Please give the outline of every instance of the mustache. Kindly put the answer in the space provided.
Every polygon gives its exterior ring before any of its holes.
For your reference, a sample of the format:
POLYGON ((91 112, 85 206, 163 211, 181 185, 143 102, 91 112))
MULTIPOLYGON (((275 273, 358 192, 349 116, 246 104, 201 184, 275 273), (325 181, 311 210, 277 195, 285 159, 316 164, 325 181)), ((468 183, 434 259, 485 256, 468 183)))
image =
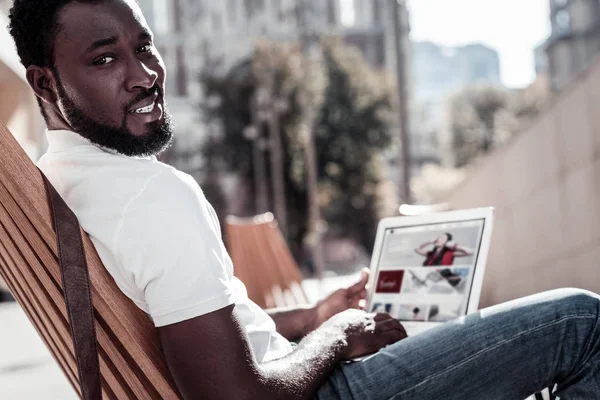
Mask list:
POLYGON ((161 101, 163 97, 163 92, 159 85, 155 85, 151 88, 141 92, 133 99, 126 105, 122 108, 126 114, 132 106, 141 101, 156 94, 161 101))

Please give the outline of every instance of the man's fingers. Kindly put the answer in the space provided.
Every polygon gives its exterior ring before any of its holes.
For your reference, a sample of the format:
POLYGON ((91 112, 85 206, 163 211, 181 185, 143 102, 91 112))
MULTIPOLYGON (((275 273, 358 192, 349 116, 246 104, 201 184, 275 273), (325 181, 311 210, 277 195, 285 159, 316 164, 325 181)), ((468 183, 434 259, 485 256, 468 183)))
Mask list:
POLYGON ((386 341, 386 345, 392 344, 407 338, 407 336, 406 332, 397 330, 391 330, 381 334, 381 335, 384 339, 386 341))
POLYGON ((376 313, 373 318, 377 323, 393 319, 389 314, 385 313, 376 313))
POLYGON ((394 330, 398 331, 406 335, 406 333, 405 329, 399 321, 395 319, 388 319, 388 320, 377 322, 375 329, 376 332, 378 332, 382 333, 394 330))
POLYGON ((348 297, 348 306, 349 308, 353 308, 364 309, 364 308, 366 304, 367 290, 363 289, 362 291, 358 293, 353 295, 352 297, 348 297))

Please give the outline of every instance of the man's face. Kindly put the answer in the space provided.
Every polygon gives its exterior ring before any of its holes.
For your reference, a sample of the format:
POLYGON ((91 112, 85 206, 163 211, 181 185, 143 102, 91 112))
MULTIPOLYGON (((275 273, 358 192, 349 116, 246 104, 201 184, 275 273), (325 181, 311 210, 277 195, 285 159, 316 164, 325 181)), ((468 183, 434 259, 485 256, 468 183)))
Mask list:
POLYGON ((130 156, 157 154, 168 146, 172 139, 172 131, 164 100, 165 68, 162 60, 152 42, 151 32, 138 6, 131 0, 108 0, 100 3, 70 3, 61 10, 58 21, 61 28, 55 40, 55 64, 53 68, 57 80, 58 105, 65 119, 74 130, 94 143, 130 156))

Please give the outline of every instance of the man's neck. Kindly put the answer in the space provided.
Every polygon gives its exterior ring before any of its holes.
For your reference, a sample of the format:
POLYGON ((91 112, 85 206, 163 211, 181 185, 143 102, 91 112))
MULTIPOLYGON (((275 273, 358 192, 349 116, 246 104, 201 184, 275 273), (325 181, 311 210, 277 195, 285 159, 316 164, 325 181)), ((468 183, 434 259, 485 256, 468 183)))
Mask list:
POLYGON ((48 107, 44 108, 46 119, 46 123, 48 130, 66 130, 75 132, 75 131, 61 114, 56 109, 48 107))

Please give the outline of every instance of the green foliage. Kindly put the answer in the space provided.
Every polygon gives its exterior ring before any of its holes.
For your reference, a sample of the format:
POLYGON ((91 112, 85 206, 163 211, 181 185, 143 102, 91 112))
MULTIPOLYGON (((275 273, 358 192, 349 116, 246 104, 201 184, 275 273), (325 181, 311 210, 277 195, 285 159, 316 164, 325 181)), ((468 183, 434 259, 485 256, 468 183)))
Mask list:
MULTIPOLYGON (((201 79, 208 102, 203 111, 207 121, 219 123, 223 131, 217 138, 208 142, 204 148, 204 157, 216 159, 228 171, 238 175, 249 200, 254 199, 254 175, 252 159, 252 142, 244 136, 244 130, 253 123, 251 107, 256 94, 264 88, 275 98, 282 99, 287 106, 280 113, 281 136, 285 155, 283 160, 288 218, 288 230, 291 247, 298 255, 306 234, 308 210, 306 187, 305 135, 302 131, 302 118, 307 112, 315 117, 313 129, 317 153, 320 204, 331 235, 354 238, 369 250, 373 243, 376 225, 381 213, 383 175, 381 169, 380 154, 391 142, 388 126, 388 116, 391 108, 389 90, 381 84, 384 80, 371 70, 358 52, 336 41, 327 41, 322 44, 322 59, 311 65, 309 78, 305 78, 303 68, 308 64, 299 48, 295 46, 264 44, 258 46, 250 58, 236 65, 224 77, 212 72, 206 72, 201 79)), ((259 140, 269 137, 266 122, 260 122, 258 132, 259 140)), ((244 213, 249 216, 256 212, 254 201, 249 201, 244 207, 244 213)), ((264 152, 269 177, 269 152, 264 152)))
POLYGON ((359 52, 345 47, 335 42, 329 42, 324 45, 324 61, 328 84, 325 90, 323 105, 320 110, 314 128, 319 170, 321 201, 324 216, 336 234, 345 234, 358 239, 368 250, 372 246, 376 225, 381 214, 379 200, 379 188, 383 180, 381 164, 378 155, 392 143, 388 127, 390 108, 390 94, 388 89, 381 84, 382 78, 371 71, 359 52))

